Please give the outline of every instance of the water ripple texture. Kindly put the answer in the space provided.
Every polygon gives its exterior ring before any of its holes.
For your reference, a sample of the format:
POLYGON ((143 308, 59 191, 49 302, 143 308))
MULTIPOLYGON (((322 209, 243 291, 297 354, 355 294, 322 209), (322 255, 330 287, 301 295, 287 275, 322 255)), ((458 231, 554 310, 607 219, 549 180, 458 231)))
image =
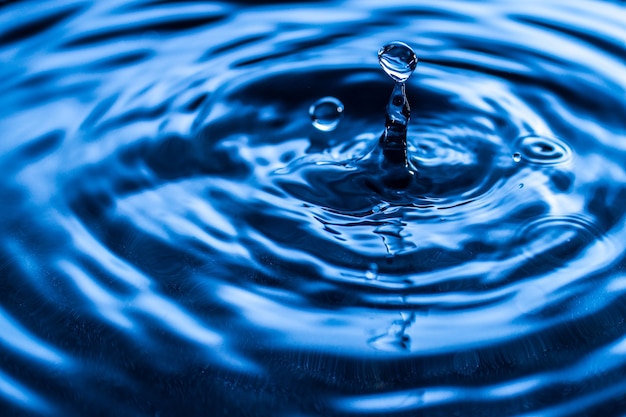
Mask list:
POLYGON ((361 416, 620 416, 626 409, 626 138, 626 11, 622 1, 453 1, 210 2, 61 0, 53 2, 0 2, 0 167, 0 414, 10 416, 361 416), (394 40, 413 47, 420 61, 405 87, 412 111, 407 136, 408 162, 416 174, 406 189, 389 188, 381 178, 379 139, 385 125, 385 107, 394 84, 379 66, 377 51, 394 40))

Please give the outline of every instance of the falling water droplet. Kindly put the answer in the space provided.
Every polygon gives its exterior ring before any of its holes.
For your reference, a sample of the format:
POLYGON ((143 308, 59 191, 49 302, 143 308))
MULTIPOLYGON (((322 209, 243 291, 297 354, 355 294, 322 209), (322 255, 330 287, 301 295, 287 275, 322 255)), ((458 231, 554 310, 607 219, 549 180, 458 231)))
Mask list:
POLYGON ((514 153, 512 157, 514 161, 515 163, 516 161, 516 163, 521 161, 521 154, 519 152, 515 152, 517 153, 514 153))
POLYGON ((415 69, 418 63, 418 59, 414 51, 406 43, 395 41, 384 46, 379 50, 378 55, 379 63, 387 74, 393 79, 398 82, 404 82, 408 79, 415 69))
POLYGON ((371 263, 368 270, 366 271, 365 275, 366 279, 370 280, 374 280, 378 278, 378 265, 375 263, 371 263))
POLYGON ((323 97, 310 106, 309 111, 313 126, 318 129, 326 132, 334 130, 339 123, 343 115, 344 107, 343 103, 334 97, 323 97))

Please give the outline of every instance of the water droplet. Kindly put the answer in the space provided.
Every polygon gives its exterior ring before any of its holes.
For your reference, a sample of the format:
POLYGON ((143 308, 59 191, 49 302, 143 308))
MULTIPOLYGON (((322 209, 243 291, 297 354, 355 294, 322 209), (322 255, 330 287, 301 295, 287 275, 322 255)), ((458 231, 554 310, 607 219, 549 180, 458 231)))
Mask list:
POLYGON ((514 161, 515 163, 516 161, 516 163, 521 161, 521 154, 519 152, 515 152, 517 153, 514 153, 512 157, 514 161))
POLYGON ((518 188, 522 189, 524 186, 523 182, 522 184, 521 182, 518 186, 518 188))
POLYGON ((378 265, 375 263, 371 263, 368 270, 366 271, 365 275, 366 279, 370 280, 374 280, 378 278, 378 265))
POLYGON ((402 42, 394 41, 384 46, 379 50, 378 55, 379 63, 387 74, 393 79, 398 82, 404 82, 408 79, 415 69, 418 63, 418 59, 415 53, 410 46, 402 42))
POLYGON ((322 131, 328 132, 334 130, 339 123, 343 115, 344 109, 343 103, 334 97, 323 97, 310 106, 309 111, 313 126, 322 131))

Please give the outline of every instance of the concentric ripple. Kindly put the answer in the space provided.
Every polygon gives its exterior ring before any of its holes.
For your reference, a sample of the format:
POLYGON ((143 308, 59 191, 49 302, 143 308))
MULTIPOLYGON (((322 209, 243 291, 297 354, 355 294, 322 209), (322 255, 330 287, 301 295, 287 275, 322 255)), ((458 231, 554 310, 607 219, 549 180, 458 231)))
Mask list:
POLYGON ((181 415, 288 416, 399 416, 618 415, 626 409, 626 304, 626 152, 624 46, 626 12, 618 2, 457 2, 347 1, 285 4, 130 1, 13 3, 0 6, 1 165, 0 332, 0 409, 16 416, 177 416, 181 415), (413 46, 421 63, 405 85, 411 108, 408 138, 409 164, 415 173, 406 189, 387 188, 378 144, 385 122, 385 106, 394 84, 379 67, 376 51, 397 39, 413 46), (315 104, 330 102, 329 112, 317 114, 315 104))
POLYGON ((519 139, 516 144, 520 150, 520 154, 522 159, 531 163, 542 165, 557 164, 564 164, 571 158, 571 151, 567 145, 555 138, 546 138, 538 136, 530 135, 519 139))

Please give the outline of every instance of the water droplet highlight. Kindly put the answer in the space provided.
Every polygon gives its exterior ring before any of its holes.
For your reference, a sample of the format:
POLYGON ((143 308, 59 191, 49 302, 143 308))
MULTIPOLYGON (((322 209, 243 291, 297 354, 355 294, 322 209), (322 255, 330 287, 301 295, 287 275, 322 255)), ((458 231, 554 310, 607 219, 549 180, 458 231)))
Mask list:
POLYGON ((515 152, 517 153, 514 153, 512 157, 514 161, 515 163, 516 161, 516 163, 521 161, 521 154, 519 152, 515 152))
POLYGON ((375 263, 371 263, 368 270, 366 271, 365 275, 366 279, 370 280, 374 280, 378 278, 378 265, 375 263))
POLYGON ((417 56, 411 47, 402 42, 394 41, 384 46, 379 50, 378 55, 379 62, 385 72, 393 79, 397 82, 405 82, 410 76, 416 68, 418 61, 417 56))
POLYGON ((343 115, 344 110, 344 106, 342 102, 336 98, 332 97, 323 97, 310 106, 309 111, 313 126, 319 130, 327 132, 334 130, 338 125, 343 115))

